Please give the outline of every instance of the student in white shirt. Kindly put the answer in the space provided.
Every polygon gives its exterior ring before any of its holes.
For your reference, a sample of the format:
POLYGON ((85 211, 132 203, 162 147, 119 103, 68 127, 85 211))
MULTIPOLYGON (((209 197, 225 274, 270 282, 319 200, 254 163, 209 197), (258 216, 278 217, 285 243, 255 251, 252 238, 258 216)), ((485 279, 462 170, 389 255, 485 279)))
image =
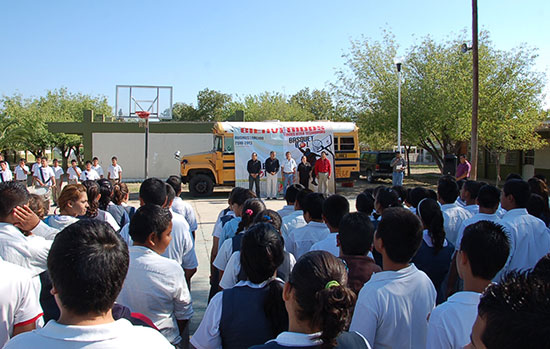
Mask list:
POLYGON ((304 218, 307 223, 304 227, 294 229, 290 232, 287 240, 285 240, 285 244, 286 250, 293 254, 298 259, 302 255, 309 251, 311 247, 317 242, 322 240, 330 234, 330 230, 324 222, 323 224, 322 209, 325 199, 323 194, 319 193, 310 193, 306 195, 303 209, 304 213, 304 218))
POLYGON ((284 198, 287 204, 283 208, 276 212, 283 218, 291 214, 295 211, 295 205, 297 194, 302 190, 306 188, 303 185, 299 184, 294 184, 290 186, 289 186, 286 191, 284 195, 284 198))
POLYGON ((72 161, 71 159, 71 168, 70 166, 67 170, 68 181, 68 184, 77 184, 80 178, 82 170, 77 166, 77 161, 73 159, 72 161))
POLYGON ((97 157, 93 157, 92 162, 92 169, 93 169, 97 172, 100 177, 100 178, 104 178, 104 172, 102 168, 99 164, 99 160, 97 157))
POLYGON ((110 213, 99 208, 99 200, 101 196, 99 184, 94 180, 87 180, 82 182, 82 186, 86 187, 88 200, 88 206, 87 211, 85 217, 102 221, 109 223, 117 233, 120 229, 120 227, 114 218, 110 213))
POLYGON ((180 196, 182 192, 181 179, 179 176, 173 176, 169 177, 165 182, 171 185, 175 192, 175 197, 171 207, 173 211, 185 217, 189 225, 193 239, 195 239, 195 232, 198 228, 195 212, 191 204, 183 200, 180 196))
POLYGON ((0 257, 0 275, 2 275, 2 281, 0 284, 0 316, 0 347, 3 347, 9 339, 21 333, 31 331, 36 328, 36 322, 43 314, 39 301, 39 295, 31 273, 27 270, 17 265, 3 261, 0 257))
POLYGON ((123 284, 128 268, 129 260, 128 249, 118 234, 106 223, 94 220, 82 220, 60 231, 53 244, 48 259, 48 269, 53 286, 51 291, 60 310, 59 320, 50 320, 44 328, 16 336, 7 344, 6 348, 73 348, 78 347, 97 348, 173 348, 159 332, 149 328, 138 326, 133 326, 125 319, 114 320, 111 310, 123 284))
POLYGON ((300 258, 292 272, 289 281, 284 285, 283 296, 289 319, 289 330, 280 334, 274 339, 264 344, 251 347, 255 349, 266 348, 296 348, 300 347, 323 348, 370 348, 369 344, 363 336, 354 331, 346 332, 344 330, 349 322, 352 314, 355 298, 353 291, 346 286, 347 280, 347 272, 344 264, 334 256, 324 251, 314 251, 306 254, 300 258))
MULTIPOLYGON (((294 203, 294 211, 286 216, 283 217, 281 232, 285 241, 287 240, 290 232, 294 229, 302 227, 307 224, 304 218, 303 211, 302 207, 303 207, 307 194, 312 193, 312 190, 304 188, 298 191, 296 195, 296 199, 294 203)), ((292 186, 287 190, 287 192, 291 190, 292 186)))
POLYGON ((37 157, 31 167, 32 183, 32 185, 35 185, 36 183, 35 177, 37 174, 38 169, 41 167, 41 158, 39 157, 37 157))
POLYGON ((479 191, 485 183, 471 180, 466 180, 462 186, 460 190, 460 196, 461 200, 465 203, 464 209, 468 211, 473 215, 479 212, 479 207, 476 201, 479 191))
POLYGON ((57 158, 53 160, 53 165, 52 170, 54 171, 55 177, 55 186, 52 187, 52 192, 54 204, 57 204, 57 200, 61 192, 62 185, 63 181, 64 170, 59 166, 59 162, 57 158))
POLYGON ((69 184, 64 187, 58 199, 58 204, 59 214, 55 214, 47 217, 45 221, 48 225, 59 230, 63 229, 69 225, 74 223, 79 220, 77 217, 85 216, 88 208, 88 199, 86 187, 81 184, 69 184))
POLYGON ((241 258, 241 265, 248 278, 248 281, 241 281, 234 287, 220 292, 213 297, 209 304, 199 327, 191 339, 191 344, 197 349, 218 348, 248 348, 253 345, 261 344, 274 337, 287 328, 288 324, 282 297, 282 281, 274 277, 277 269, 284 261, 284 249, 282 237, 269 223, 258 223, 247 230, 242 239, 241 258))
POLYGON ((111 160, 112 160, 112 164, 108 167, 108 170, 107 179, 111 180, 113 183, 122 181, 122 169, 120 165, 117 164, 118 160, 116 156, 113 156, 111 160))
POLYGON ((56 185, 55 174, 52 168, 48 165, 48 161, 46 157, 41 157, 41 166, 36 169, 36 173, 34 173, 35 186, 38 190, 38 188, 43 188, 47 190, 47 192, 44 196, 48 198, 51 194, 51 188, 56 185))
POLYGON ((228 221, 224 226, 221 232, 219 239, 219 248, 221 248, 222 244, 227 240, 232 238, 235 234, 241 221, 241 217, 243 213, 243 208, 245 201, 252 198, 256 198, 256 194, 252 191, 247 189, 241 188, 245 190, 239 190, 235 192, 232 198, 232 210, 235 214, 235 218, 228 221))
POLYGON ((0 182, 4 182, 13 180, 13 176, 11 170, 10 170, 6 161, 0 161, 0 182))
POLYGON ((436 299, 436 292, 432 283, 426 274, 418 269, 410 262, 422 242, 422 225, 418 217, 403 207, 386 208, 376 230, 374 245, 383 258, 383 271, 373 275, 360 291, 349 331, 356 331, 362 334, 374 348, 425 348, 427 329, 427 317, 434 307, 436 299))
POLYGON ((444 231, 445 229, 447 239, 452 242, 457 240, 458 230, 463 220, 464 220, 472 216, 472 213, 461 207, 455 202, 459 194, 459 188, 453 176, 444 176, 439 179, 437 190, 438 200, 440 204, 444 219, 444 231))
POLYGON ((528 183, 522 180, 513 179, 506 182, 501 195, 501 205, 507 212, 501 219, 499 223, 503 225, 510 241, 510 255, 502 271, 504 273, 513 270, 527 270, 533 268, 539 259, 550 251, 550 231, 542 220, 529 214, 525 208, 528 202, 530 195, 530 189, 528 183))
POLYGON ((92 164, 89 160, 85 162, 85 170, 81 172, 80 179, 83 182, 87 180, 99 180, 100 178, 99 174, 92 168, 92 164))
POLYGON ((15 180, 18 181, 24 182, 25 185, 27 185, 27 179, 30 172, 29 171, 29 167, 25 164, 25 160, 20 158, 18 166, 16 166, 14 170, 15 176, 15 180))
POLYGON ((501 226, 489 221, 480 221, 472 225, 469 225, 466 229, 457 253, 456 263, 460 277, 464 280, 464 290, 454 294, 444 303, 435 308, 430 315, 429 320, 426 349, 462 348, 469 343, 469 336, 477 315, 477 308, 481 294, 491 283, 491 281, 504 265, 508 256, 510 246, 506 234, 501 226))
POLYGON ((292 157, 290 152, 288 150, 285 155, 286 155, 286 157, 282 164, 281 169, 283 176, 283 193, 286 193, 287 188, 293 184, 294 182, 294 177, 296 172, 297 166, 296 162, 295 161, 292 157))
POLYGON ((121 304, 150 318, 163 335, 174 345, 181 347, 188 341, 180 335, 185 329, 193 313, 191 298, 185 279, 185 275, 180 265, 175 261, 162 256, 171 241, 172 216, 169 210, 157 205, 146 205, 140 207, 136 212, 130 224, 129 233, 133 241, 133 246, 129 246, 130 256, 130 265, 123 287, 117 299, 117 303, 121 304))
POLYGON ((340 222, 345 215, 349 212, 349 202, 345 197, 335 194, 330 196, 323 202, 322 213, 323 220, 329 229, 330 233, 326 238, 313 244, 309 251, 322 250, 332 253, 337 258, 340 254, 340 249, 337 242, 337 238, 340 222))

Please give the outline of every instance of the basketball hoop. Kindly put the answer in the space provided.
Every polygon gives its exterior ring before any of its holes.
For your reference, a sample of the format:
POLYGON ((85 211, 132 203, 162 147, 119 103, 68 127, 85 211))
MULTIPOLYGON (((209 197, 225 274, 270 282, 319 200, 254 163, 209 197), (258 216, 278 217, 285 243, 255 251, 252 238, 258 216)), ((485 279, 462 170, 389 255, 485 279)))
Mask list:
POLYGON ((140 119, 148 119, 150 115, 150 112, 146 111, 137 111, 136 113, 140 119))

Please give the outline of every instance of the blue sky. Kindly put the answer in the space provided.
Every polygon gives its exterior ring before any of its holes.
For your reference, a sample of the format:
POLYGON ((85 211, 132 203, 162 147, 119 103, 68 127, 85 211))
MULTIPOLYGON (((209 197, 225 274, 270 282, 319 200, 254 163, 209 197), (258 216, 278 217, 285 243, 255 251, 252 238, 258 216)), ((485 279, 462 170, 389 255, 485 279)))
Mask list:
MULTIPOLYGON (((0 31, 2 38, 0 61, 0 95, 11 95, 16 92, 28 96, 42 95, 48 89, 67 87, 70 91, 107 96, 114 106, 115 84, 170 85, 174 87, 174 102, 196 103, 197 92, 205 88, 241 96, 268 91, 284 92, 289 95, 305 87, 326 88, 328 82, 335 81, 335 71, 345 63, 341 55, 349 50, 351 39, 358 39, 363 35, 377 39, 381 37, 381 27, 390 29, 402 47, 406 47, 428 34, 440 40, 471 26, 471 0, 461 0, 311 1, 307 0, 249 1, 118 1, 92 0, 38 1, 19 0, 0 2, 0 31)), ((550 69, 550 0, 515 1, 509 0, 479 0, 479 28, 489 30, 496 48, 509 49, 523 42, 540 49, 537 70, 546 71, 550 69)))

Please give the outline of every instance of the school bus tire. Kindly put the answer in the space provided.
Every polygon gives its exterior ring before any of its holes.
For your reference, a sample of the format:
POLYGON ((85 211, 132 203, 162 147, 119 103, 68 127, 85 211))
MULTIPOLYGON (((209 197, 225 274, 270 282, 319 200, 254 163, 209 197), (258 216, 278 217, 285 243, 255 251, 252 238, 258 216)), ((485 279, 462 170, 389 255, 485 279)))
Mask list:
POLYGON ((189 190, 192 195, 196 197, 207 196, 211 195, 213 191, 213 187, 214 185, 211 177, 203 174, 199 174, 192 176, 189 182, 189 190))

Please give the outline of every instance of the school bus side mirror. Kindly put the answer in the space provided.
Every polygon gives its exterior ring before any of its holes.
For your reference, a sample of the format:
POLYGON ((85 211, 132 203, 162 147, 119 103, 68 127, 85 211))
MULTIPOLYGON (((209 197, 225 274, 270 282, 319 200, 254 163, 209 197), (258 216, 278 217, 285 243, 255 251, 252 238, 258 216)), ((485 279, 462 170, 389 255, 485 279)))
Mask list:
POLYGON ((177 160, 181 160, 181 156, 180 158, 181 153, 180 151, 176 151, 174 154, 174 158, 177 160))

